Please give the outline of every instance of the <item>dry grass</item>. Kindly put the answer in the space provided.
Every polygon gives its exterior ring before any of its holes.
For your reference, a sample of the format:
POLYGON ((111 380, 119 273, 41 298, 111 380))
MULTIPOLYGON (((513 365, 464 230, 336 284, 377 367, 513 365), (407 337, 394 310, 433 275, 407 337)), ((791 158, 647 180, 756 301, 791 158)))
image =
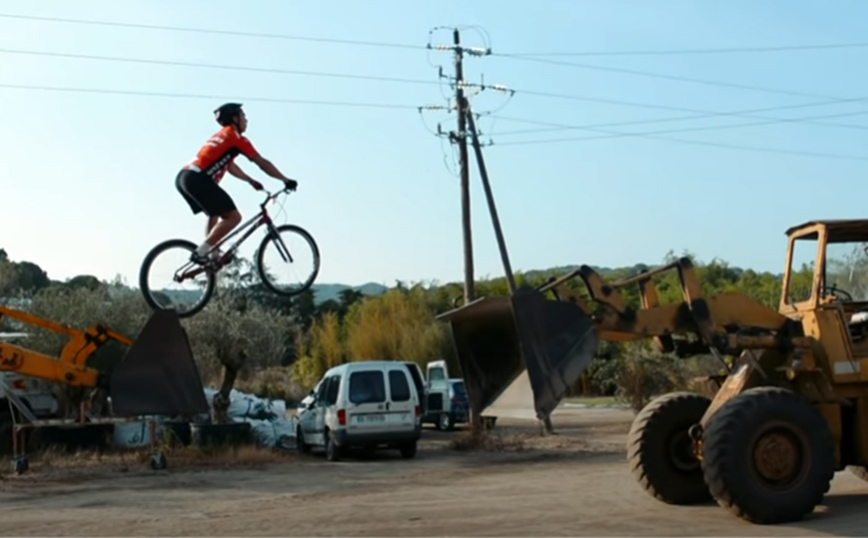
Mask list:
MULTIPOLYGON (((91 472, 101 470, 126 472, 134 469, 149 470, 150 447, 130 449, 115 449, 110 451, 84 450, 71 453, 67 451, 55 449, 45 449, 29 456, 29 468, 27 475, 65 471, 86 470, 91 472)), ((242 445, 203 449, 194 446, 178 447, 160 447, 166 456, 169 468, 174 470, 218 467, 225 468, 247 468, 294 461, 298 458, 294 452, 270 449, 253 445, 242 445)), ((0 479, 13 474, 11 457, 0 459, 0 479)))
POLYGON ((513 452, 523 451, 527 449, 526 442, 530 434, 511 434, 505 435, 488 430, 475 429, 469 428, 458 435, 455 439, 451 440, 449 445, 452 450, 461 451, 513 452))

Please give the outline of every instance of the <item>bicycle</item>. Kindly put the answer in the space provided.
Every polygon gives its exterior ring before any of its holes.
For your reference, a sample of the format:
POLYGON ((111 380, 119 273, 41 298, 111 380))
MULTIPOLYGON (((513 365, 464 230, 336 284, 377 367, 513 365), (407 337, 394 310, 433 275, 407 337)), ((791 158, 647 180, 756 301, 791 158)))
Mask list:
POLYGON ((204 258, 208 261, 201 263, 192 260, 192 255, 198 246, 191 241, 183 239, 169 239, 155 246, 145 257, 140 269, 139 284, 146 303, 154 310, 174 309, 179 317, 184 318, 192 316, 202 310, 210 301, 215 291, 217 273, 233 260, 235 252, 259 227, 264 226, 268 229, 255 255, 255 269, 262 283, 272 292, 280 296, 289 297, 297 296, 312 286, 320 270, 320 258, 318 246, 309 232, 294 224, 274 225, 266 207, 269 202, 276 200, 277 196, 291 191, 286 187, 273 194, 266 190, 267 197, 260 205, 260 211, 238 227, 211 248, 204 258), (161 290, 153 290, 148 282, 152 267, 158 256, 172 249, 180 249, 186 251, 186 263, 176 270, 172 280, 179 283, 204 273, 206 280, 203 287, 204 295, 188 309, 181 309, 161 306, 157 299, 161 296, 168 298, 167 294, 161 290), (289 289, 282 289, 271 279, 275 278, 266 270, 264 259, 267 246, 274 244, 283 261, 293 263, 293 258, 281 234, 289 235, 296 234, 307 242, 313 256, 313 268, 305 281, 298 287, 289 289), (215 259, 211 256, 233 237, 243 232, 247 230, 227 251, 215 259))

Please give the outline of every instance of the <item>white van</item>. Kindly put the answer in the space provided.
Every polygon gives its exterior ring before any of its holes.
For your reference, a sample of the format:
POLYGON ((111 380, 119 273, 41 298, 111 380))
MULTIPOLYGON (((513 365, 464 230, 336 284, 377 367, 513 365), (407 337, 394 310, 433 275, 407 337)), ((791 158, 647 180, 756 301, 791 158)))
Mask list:
POLYGON ((417 442, 421 435, 421 405, 416 386, 406 366, 399 361, 361 361, 336 366, 327 371, 322 378, 311 402, 299 410, 296 440, 299 452, 309 452, 312 446, 324 447, 328 461, 337 461, 346 447, 362 447, 373 449, 383 446, 400 449, 403 458, 412 458, 416 455, 417 442))

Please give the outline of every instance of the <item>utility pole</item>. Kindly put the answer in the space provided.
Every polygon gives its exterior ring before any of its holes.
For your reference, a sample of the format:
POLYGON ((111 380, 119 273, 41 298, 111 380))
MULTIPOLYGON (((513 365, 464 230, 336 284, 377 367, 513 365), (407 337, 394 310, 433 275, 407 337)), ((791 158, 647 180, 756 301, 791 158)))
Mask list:
MULTIPOLYGON (((452 28, 453 40, 451 45, 435 45, 429 42, 428 48, 444 51, 452 50, 454 59, 454 78, 451 82, 455 85, 455 104, 448 107, 429 106, 419 109, 455 109, 457 113, 457 131, 449 132, 449 141, 458 145, 460 164, 460 182, 463 248, 464 252, 464 303, 467 304, 476 298, 475 287, 470 194, 470 169, 468 145, 468 130, 469 104, 465 89, 469 87, 475 87, 481 91, 487 88, 484 84, 469 84, 464 80, 463 60, 465 55, 476 56, 490 55, 492 51, 488 48, 462 46, 458 28, 452 28)), ((444 76, 442 66, 440 72, 440 78, 453 78, 444 76)), ((438 124, 438 136, 443 134, 438 124)), ((502 90, 496 85, 493 89, 502 90)), ((443 27, 436 27, 433 31, 443 27)))
POLYGON ((468 109, 466 97, 464 93, 463 59, 464 51, 460 45, 460 32, 456 27, 453 31, 457 116, 457 123, 458 131, 455 137, 459 147, 460 161, 460 179, 464 257, 464 303, 468 305, 475 297, 475 287, 470 208, 469 164, 466 131, 468 109))

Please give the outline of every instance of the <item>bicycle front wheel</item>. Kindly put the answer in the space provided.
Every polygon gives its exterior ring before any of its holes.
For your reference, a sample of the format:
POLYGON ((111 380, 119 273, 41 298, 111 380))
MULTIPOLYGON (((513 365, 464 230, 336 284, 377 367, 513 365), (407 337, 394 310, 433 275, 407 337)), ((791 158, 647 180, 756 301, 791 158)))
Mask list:
POLYGON ((190 257, 197 247, 194 243, 181 239, 166 240, 154 247, 146 256, 140 269, 139 282, 141 291, 146 302, 153 310, 175 310, 180 318, 190 317, 203 309, 208 303, 215 290, 216 281, 214 273, 190 261, 190 257))
POLYGON ((320 256, 317 244, 309 232, 298 226, 286 224, 276 227, 272 227, 262 242, 257 253, 256 264, 261 281, 270 291, 285 297, 295 296, 309 289, 313 284, 318 274, 320 266, 320 256))

